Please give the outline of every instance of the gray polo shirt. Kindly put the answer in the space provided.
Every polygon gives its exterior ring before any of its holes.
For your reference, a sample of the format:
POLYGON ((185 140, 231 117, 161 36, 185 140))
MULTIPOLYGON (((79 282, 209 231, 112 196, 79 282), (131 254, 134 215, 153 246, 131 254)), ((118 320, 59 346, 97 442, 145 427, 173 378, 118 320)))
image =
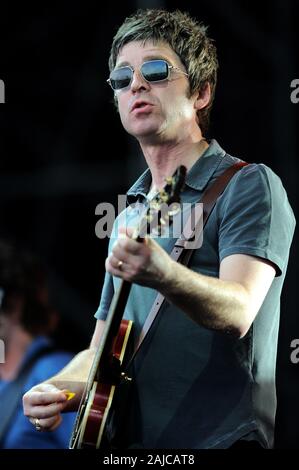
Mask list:
MULTIPOLYGON (((264 164, 252 164, 238 171, 218 200, 205 228, 202 246, 193 253, 189 267, 194 271, 213 277, 218 277, 220 263, 224 258, 233 254, 247 254, 271 261, 276 266, 276 276, 253 324, 244 338, 236 339, 227 334, 210 330, 196 324, 179 309, 169 303, 165 303, 134 362, 132 370, 133 380, 126 408, 126 417, 123 423, 120 446, 152 448, 226 448, 240 438, 257 438, 264 447, 272 447, 276 406, 275 375, 281 289, 285 275, 295 221, 286 193, 278 176, 264 164)), ((225 153, 216 141, 212 140, 208 148, 189 171, 181 202, 198 202, 204 191, 225 169, 239 160, 225 153)), ((137 338, 157 293, 152 289, 133 284, 124 317, 134 321, 134 331, 137 338)), ((119 279, 106 274, 100 305, 95 317, 105 320, 114 291, 119 284, 119 279)), ((151 184, 151 176, 148 169, 128 191, 128 201, 132 203, 145 197, 151 184)), ((174 239, 157 238, 158 243, 169 253, 174 245, 174 239)), ((127 220, 133 224, 136 219, 135 209, 126 212, 127 220)), ((109 246, 110 251, 115 240, 112 236, 109 246)))

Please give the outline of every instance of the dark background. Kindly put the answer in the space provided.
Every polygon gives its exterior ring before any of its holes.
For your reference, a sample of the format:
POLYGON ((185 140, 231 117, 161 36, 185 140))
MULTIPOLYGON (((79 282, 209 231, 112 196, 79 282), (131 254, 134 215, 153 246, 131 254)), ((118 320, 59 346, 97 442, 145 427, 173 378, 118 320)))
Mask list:
MULTIPOLYGON (((216 40, 220 63, 219 78, 209 137, 215 137, 228 152, 251 162, 264 162, 280 175, 287 190, 294 212, 298 214, 298 105, 291 103, 291 80, 299 78, 298 61, 298 24, 299 2, 295 0, 252 1, 226 0, 186 1, 92 2, 11 3, 9 12, 1 6, 0 31, 0 79, 5 81, 6 103, 0 107, 0 233, 37 252, 49 266, 52 301, 61 314, 61 325, 58 338, 66 347, 76 351, 87 345, 94 326, 93 314, 98 304, 104 272, 107 241, 96 238, 94 228, 99 216, 95 215, 95 205, 104 201, 116 204, 116 194, 123 194, 145 167, 136 144, 124 133, 112 103, 112 92, 107 84, 109 48, 114 34, 124 18, 138 7, 155 7, 180 8, 209 25, 209 34, 216 40)), ((299 326, 296 290, 299 274, 297 265, 298 235, 295 236, 282 301, 282 315, 278 356, 278 405, 276 447, 281 448, 299 448, 298 430, 299 410, 299 366, 290 362, 291 340, 299 337, 299 326)))

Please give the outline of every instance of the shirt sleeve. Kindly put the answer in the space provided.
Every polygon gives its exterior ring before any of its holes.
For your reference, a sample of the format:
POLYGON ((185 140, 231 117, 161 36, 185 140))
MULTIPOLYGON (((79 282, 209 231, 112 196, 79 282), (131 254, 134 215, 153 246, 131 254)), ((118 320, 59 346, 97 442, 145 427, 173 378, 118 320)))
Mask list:
MULTIPOLYGON (((94 316, 96 319, 105 320, 107 316, 113 296, 115 291, 114 286, 113 277, 110 273, 106 272, 105 275, 99 306, 94 316)), ((124 225, 126 223, 126 213, 122 212, 116 219, 112 229, 111 236, 109 241, 108 250, 108 254, 110 254, 112 250, 113 246, 117 239, 118 235, 119 227, 124 225)))
POLYGON ((95 314, 95 318, 98 319, 105 320, 107 316, 111 302, 112 299, 114 294, 114 290, 113 279, 111 275, 111 274, 106 272, 102 291, 101 296, 100 303, 98 309, 95 314))
POLYGON ((216 208, 219 227, 219 252, 220 262, 226 257, 233 254, 246 254, 256 256, 271 261, 276 267, 276 275, 280 275, 286 268, 290 246, 295 226, 295 219, 284 188, 280 179, 271 169, 261 164, 251 164, 238 172, 220 198, 216 208))

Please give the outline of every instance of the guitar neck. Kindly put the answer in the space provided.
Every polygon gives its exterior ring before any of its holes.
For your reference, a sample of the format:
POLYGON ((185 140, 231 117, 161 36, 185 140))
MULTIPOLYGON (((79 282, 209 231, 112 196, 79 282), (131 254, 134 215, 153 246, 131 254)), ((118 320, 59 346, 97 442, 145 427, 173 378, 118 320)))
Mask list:
MULTIPOLYGON (((132 284, 127 281, 121 280, 119 288, 113 297, 105 323, 105 327, 101 339, 100 344, 97 350, 90 372, 86 388, 86 392, 91 388, 93 383, 96 378, 97 374, 99 374, 109 362, 109 358, 111 358, 114 341, 117 335, 124 313, 130 292, 132 284)), ((141 243, 143 239, 139 234, 140 232, 136 230, 132 238, 141 243)))
POLYGON ((117 335, 127 302, 132 284, 127 281, 121 280, 120 286, 114 295, 109 310, 105 323, 105 327, 101 339, 100 344, 96 353, 91 369, 87 384, 87 387, 93 383, 97 374, 101 369, 101 364, 107 364, 107 360, 111 355, 114 341, 117 335))
MULTIPOLYGON (((129 295, 131 287, 131 283, 127 281, 121 280, 120 287, 113 297, 105 324, 105 328, 91 368, 85 392, 85 396, 91 388, 95 379, 103 374, 107 373, 107 365, 109 369, 109 360, 112 358, 114 342, 117 336, 129 295)), ((161 208, 162 204, 171 204, 179 201, 179 194, 184 184, 186 172, 186 167, 180 166, 176 171, 172 178, 166 180, 167 184, 148 205, 140 224, 135 230, 132 238, 137 241, 143 243, 144 237, 148 232, 148 228, 161 228, 162 219, 161 214, 161 208), (153 219, 156 223, 152 224, 153 219), (154 217, 156 215, 156 222, 154 217)))

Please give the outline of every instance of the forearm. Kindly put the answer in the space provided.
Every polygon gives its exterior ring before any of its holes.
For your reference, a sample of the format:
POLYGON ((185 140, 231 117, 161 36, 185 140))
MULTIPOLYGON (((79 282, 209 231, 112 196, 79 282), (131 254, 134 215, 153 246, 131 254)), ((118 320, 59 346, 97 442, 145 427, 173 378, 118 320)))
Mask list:
POLYGON ((68 403, 64 411, 72 411, 78 408, 85 386, 95 353, 95 348, 90 348, 79 353, 56 375, 45 381, 45 382, 53 385, 62 390, 68 390, 76 394, 68 403))
POLYGON ((240 283, 224 281, 220 279, 199 274, 177 263, 172 262, 164 279, 160 284, 159 289, 164 296, 172 303, 179 307, 193 320, 204 327, 230 333, 238 337, 242 336, 246 333, 248 325, 249 296, 246 290, 240 283))

